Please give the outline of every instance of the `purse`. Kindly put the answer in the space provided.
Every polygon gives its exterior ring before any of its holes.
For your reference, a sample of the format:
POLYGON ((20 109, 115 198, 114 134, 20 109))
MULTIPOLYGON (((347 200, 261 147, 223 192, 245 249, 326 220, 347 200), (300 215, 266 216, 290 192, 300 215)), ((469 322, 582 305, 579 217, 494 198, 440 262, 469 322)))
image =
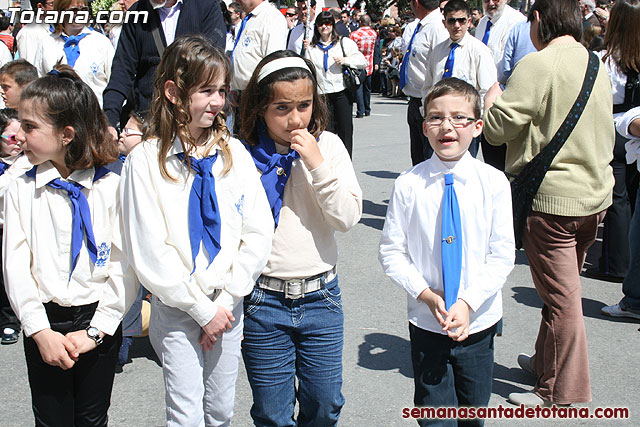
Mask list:
MULTIPOLYGON (((361 83, 360 78, 360 70, 344 65, 343 64, 342 71, 344 84, 347 96, 351 101, 355 100, 357 90, 361 83)), ((340 44, 344 58, 346 56, 343 44, 343 36, 340 39, 340 44)))
POLYGON ((600 62, 598 58, 593 52, 589 52, 589 60, 585 77, 581 90, 569 113, 547 146, 542 149, 540 153, 533 158, 511 182, 511 188, 513 212, 514 235, 517 250, 522 248, 522 238, 525 228, 527 218, 531 212, 534 198, 543 180, 546 173, 558 152, 571 134, 583 112, 592 90, 598 71, 600 62))

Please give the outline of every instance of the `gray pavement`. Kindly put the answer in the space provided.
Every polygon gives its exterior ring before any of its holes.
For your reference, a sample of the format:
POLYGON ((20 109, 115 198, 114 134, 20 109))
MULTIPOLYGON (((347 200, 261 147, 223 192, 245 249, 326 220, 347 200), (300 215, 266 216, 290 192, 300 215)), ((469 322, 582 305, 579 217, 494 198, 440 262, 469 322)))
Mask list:
MULTIPOLYGON (((345 313, 344 380, 343 392, 347 400, 341 418, 341 426, 414 426, 416 421, 402 418, 402 408, 412 406, 413 387, 406 316, 406 295, 386 279, 377 261, 377 247, 388 200, 395 177, 410 166, 409 146, 405 102, 374 96, 372 100, 372 116, 355 120, 354 165, 364 193, 364 214, 361 222, 348 233, 338 235, 340 253, 339 270, 345 313)), ((599 315, 600 306, 617 303, 621 296, 621 285, 583 278, 583 307, 588 336, 593 403, 576 406, 594 411, 596 407, 628 407, 631 415, 630 420, 488 420, 486 425, 520 425, 543 426, 552 424, 602 426, 639 425, 640 403, 637 397, 639 381, 638 356, 640 352, 639 322, 631 320, 611 320, 599 315)), ((493 390, 490 405, 514 408, 505 401, 509 392, 529 390, 532 386, 529 377, 517 367, 516 357, 519 352, 531 352, 539 324, 541 304, 532 283, 524 253, 518 252, 516 266, 503 290, 504 310, 504 336, 495 339, 495 360, 493 390)), ((114 426, 160 426, 164 424, 164 390, 161 369, 155 360, 147 339, 136 339, 132 352, 133 361, 116 377, 110 412, 110 424, 114 426)), ((0 426, 27 426, 34 425, 21 341, 18 345, 0 347, 0 426)), ((251 426, 249 413, 251 394, 242 363, 237 385, 234 426, 251 426)))

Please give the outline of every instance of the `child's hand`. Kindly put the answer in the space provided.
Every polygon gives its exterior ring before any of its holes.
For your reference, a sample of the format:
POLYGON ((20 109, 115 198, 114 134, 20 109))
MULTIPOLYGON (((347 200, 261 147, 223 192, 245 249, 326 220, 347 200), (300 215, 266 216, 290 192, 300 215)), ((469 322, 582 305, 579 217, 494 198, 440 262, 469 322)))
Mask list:
POLYGON ((215 343, 215 340, 213 340, 208 336, 204 330, 203 330, 201 334, 200 344, 201 344, 205 352, 213 350, 213 347, 215 343))
MULTIPOLYGON (((232 329, 232 324, 230 323, 235 321, 235 319, 231 312, 222 306, 218 306, 217 312, 210 322, 208 323, 202 328, 203 330, 211 341, 213 345, 217 340, 223 333, 232 329)), ((202 345, 202 339, 201 342, 202 345)))
POLYGON ((316 139, 309 133, 307 129, 298 129, 291 132, 292 138, 290 147, 298 153, 306 166, 310 170, 315 169, 321 165, 324 160, 321 153, 316 139))
POLYGON ((419 300, 427 304, 433 315, 436 319, 440 325, 444 327, 445 323, 445 319, 448 314, 445 308, 444 296, 442 291, 434 291, 430 288, 426 288, 418 297, 418 301, 419 300))
POLYGON ((448 336, 454 340, 460 342, 468 338, 469 332, 469 306, 464 300, 458 299, 458 301, 451 306, 449 310, 449 314, 445 320, 445 324, 443 326, 443 330, 447 331, 448 336))
POLYGON ((37 332, 31 336, 37 345, 44 362, 52 366, 57 366, 64 370, 72 368, 79 355, 76 350, 75 345, 67 338, 61 334, 48 328, 37 332))
MULTIPOLYGON (((92 339, 88 337, 86 330, 80 330, 78 331, 70 332, 65 335, 68 340, 75 346, 77 355, 86 353, 96 348, 97 346, 96 342, 92 339)), ((77 359, 78 356, 71 355, 77 359)))

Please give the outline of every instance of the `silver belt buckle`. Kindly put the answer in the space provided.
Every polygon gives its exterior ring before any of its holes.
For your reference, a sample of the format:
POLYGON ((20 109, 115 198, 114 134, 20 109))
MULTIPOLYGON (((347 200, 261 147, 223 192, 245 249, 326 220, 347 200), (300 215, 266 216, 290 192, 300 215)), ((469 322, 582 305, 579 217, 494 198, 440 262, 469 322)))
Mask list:
POLYGON ((292 280, 288 280, 284 282, 284 292, 285 298, 294 299, 298 299, 304 296, 304 280, 299 280, 296 279, 292 280))

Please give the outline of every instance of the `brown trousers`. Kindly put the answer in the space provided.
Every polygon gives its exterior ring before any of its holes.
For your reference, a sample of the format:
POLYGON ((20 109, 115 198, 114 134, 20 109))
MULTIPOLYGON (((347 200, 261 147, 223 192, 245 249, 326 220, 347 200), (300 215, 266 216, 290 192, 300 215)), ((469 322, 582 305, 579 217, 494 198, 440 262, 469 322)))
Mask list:
POLYGON ((535 353, 532 359, 532 366, 539 377, 534 390, 541 398, 559 404, 566 404, 591 401, 591 394, 586 334, 582 310, 580 274, 588 249, 595 241, 598 224, 603 220, 606 210, 596 214, 583 217, 565 217, 535 212, 528 217, 525 232, 523 236, 523 245, 528 258, 534 284, 543 303, 541 324, 535 346, 535 353))

